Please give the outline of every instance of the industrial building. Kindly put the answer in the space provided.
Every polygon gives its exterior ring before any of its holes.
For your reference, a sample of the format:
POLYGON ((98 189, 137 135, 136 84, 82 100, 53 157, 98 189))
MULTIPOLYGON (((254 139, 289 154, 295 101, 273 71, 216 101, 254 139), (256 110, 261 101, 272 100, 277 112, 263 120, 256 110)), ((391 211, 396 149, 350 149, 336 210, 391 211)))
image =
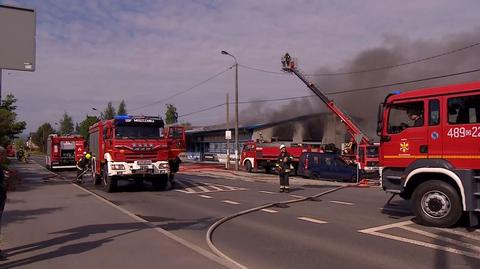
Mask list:
MULTIPOLYGON (((239 128, 239 147, 241 152, 244 142, 253 140, 258 141, 272 142, 277 141, 285 142, 302 143, 327 144, 333 143, 340 148, 342 143, 346 142, 349 138, 345 127, 338 117, 330 113, 322 113, 320 114, 305 115, 275 122, 241 126, 239 128)), ((227 141, 225 138, 225 125, 221 126, 212 126, 192 129, 187 131, 187 159, 207 161, 221 161, 225 159, 227 150, 227 141)), ((232 138, 230 141, 230 147, 231 156, 234 157, 234 143, 235 139, 232 127, 232 138)))

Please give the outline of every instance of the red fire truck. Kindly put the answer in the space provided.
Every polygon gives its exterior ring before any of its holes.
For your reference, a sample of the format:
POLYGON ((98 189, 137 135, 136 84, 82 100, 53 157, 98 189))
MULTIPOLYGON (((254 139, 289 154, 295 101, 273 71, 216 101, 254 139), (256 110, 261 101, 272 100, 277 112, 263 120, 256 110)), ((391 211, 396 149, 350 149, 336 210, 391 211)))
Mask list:
POLYGON ((320 149, 316 148, 315 150, 314 145, 309 145, 297 144, 288 142, 282 143, 278 142, 274 143, 258 143, 254 141, 250 141, 245 143, 242 151, 241 158, 241 163, 245 168, 246 171, 251 172, 255 170, 264 168, 266 173, 270 173, 272 168, 274 168, 278 157, 280 153, 280 145, 283 144, 286 146, 287 152, 289 152, 293 158, 293 164, 295 172, 297 169, 300 155, 304 152, 316 151, 320 149))
POLYGON ((89 130, 90 135, 89 142, 90 150, 93 155, 92 167, 95 184, 103 184, 107 193, 115 190, 119 179, 135 180, 138 184, 142 184, 144 179, 151 181, 155 189, 162 190, 166 188, 171 171, 169 163, 175 162, 179 153, 185 151, 185 132, 182 126, 172 126, 165 128, 163 121, 160 117, 137 116, 122 116, 109 120, 103 120, 91 126, 89 130))
POLYGON ((85 149, 85 142, 83 137, 78 135, 74 135, 62 136, 55 134, 50 134, 47 139, 45 161, 47 169, 51 170, 58 169, 68 169, 76 167, 76 163, 82 156, 85 149))
POLYGON ((378 157, 378 144, 374 143, 373 139, 369 138, 365 132, 361 129, 359 125, 342 110, 337 105, 318 89, 316 85, 308 80, 300 71, 297 67, 293 59, 287 54, 282 59, 283 68, 281 70, 295 74, 300 80, 306 84, 308 88, 314 92, 327 106, 330 110, 338 116, 345 125, 352 139, 355 139, 356 143, 355 148, 356 146, 355 154, 347 155, 342 156, 345 158, 351 157, 358 165, 363 174, 367 174, 378 173, 379 168, 378 165, 379 160, 378 157))
POLYGON ((480 209, 480 82, 424 89, 388 95, 380 107, 377 131, 381 141, 380 148, 381 182, 384 190, 391 193, 398 194, 403 198, 412 200, 412 209, 418 221, 426 225, 445 227, 455 225, 465 211, 472 226, 478 224, 480 209))

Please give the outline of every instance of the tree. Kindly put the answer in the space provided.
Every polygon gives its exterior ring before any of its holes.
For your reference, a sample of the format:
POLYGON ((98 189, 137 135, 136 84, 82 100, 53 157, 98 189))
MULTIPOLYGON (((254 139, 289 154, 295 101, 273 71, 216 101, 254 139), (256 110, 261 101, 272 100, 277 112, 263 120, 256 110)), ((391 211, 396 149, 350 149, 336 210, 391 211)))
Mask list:
POLYGON ((80 127, 78 122, 76 122, 75 125, 75 134, 79 134, 80 132, 80 127))
POLYGON ((124 100, 122 100, 117 110, 117 115, 125 115, 127 114, 126 105, 124 100))
POLYGON ((12 94, 8 94, 2 101, 0 105, 0 146, 5 146, 10 143, 17 135, 23 132, 26 127, 26 123, 23 121, 17 121, 17 115, 15 111, 17 107, 15 104, 17 100, 12 94))
POLYGON ((178 119, 178 114, 176 111, 176 107, 172 104, 166 104, 167 110, 165 114, 166 119, 165 120, 166 122, 164 123, 168 124, 172 124, 177 123, 178 119))
POLYGON ((74 130, 74 126, 72 118, 66 113, 68 112, 64 112, 63 118, 59 121, 60 127, 59 132, 61 135, 65 135, 72 134, 74 130))
POLYGON ((49 135, 55 133, 55 131, 53 127, 52 127, 50 123, 43 123, 32 136, 32 142, 40 148, 42 152, 45 152, 46 146, 45 148, 46 142, 46 141, 49 135))
POLYGON ((116 114, 115 109, 112 104, 112 102, 108 102, 107 107, 101 114, 101 118, 105 120, 112 119, 113 119, 116 114))
POLYGON ((79 128, 80 129, 79 134, 83 136, 86 141, 90 140, 89 139, 89 127, 95 123, 99 120, 96 116, 92 116, 86 115, 86 118, 80 123, 79 128))

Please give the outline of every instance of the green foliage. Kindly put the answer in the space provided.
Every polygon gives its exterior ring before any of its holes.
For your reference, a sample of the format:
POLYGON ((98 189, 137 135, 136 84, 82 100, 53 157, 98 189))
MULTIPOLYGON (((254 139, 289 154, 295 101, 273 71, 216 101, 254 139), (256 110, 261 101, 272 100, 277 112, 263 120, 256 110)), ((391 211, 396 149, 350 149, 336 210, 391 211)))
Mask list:
POLYGON ((115 108, 113 107, 112 102, 108 102, 107 107, 101 114, 101 118, 104 120, 113 119, 116 114, 115 108))
POLYGON ((124 100, 122 100, 117 110, 117 115, 125 115, 127 114, 126 105, 124 100))
POLYGON ((55 133, 55 131, 53 127, 52 127, 50 123, 43 123, 32 136, 31 138, 33 143, 39 147, 42 152, 45 152, 46 146, 46 141, 49 135, 55 133))
POLYGON ((0 145, 5 146, 10 143, 11 143, 15 136, 23 132, 26 127, 26 123, 23 121, 17 121, 17 115, 15 111, 17 107, 15 104, 17 100, 12 94, 8 94, 2 102, 0 106, 0 145))
POLYGON ((167 110, 165 114, 165 123, 168 124, 173 124, 178 122, 178 114, 176 110, 176 107, 172 104, 166 104, 167 110))
POLYGON ((75 124, 75 134, 79 134, 80 132, 80 127, 78 122, 76 123, 75 124))
POLYGON ((95 123, 99 120, 96 116, 91 116, 87 115, 85 119, 80 123, 79 128, 79 134, 83 136, 84 137, 87 142, 89 138, 89 133, 88 131, 89 127, 95 123))
POLYGON ((19 138, 18 138, 14 140, 14 145, 16 149, 18 149, 24 147, 25 147, 26 143, 24 140, 25 139, 19 138))
POLYGON ((59 132, 61 135, 65 135, 72 134, 74 130, 74 126, 72 118, 66 113, 68 112, 64 112, 63 118, 59 121, 60 127, 59 132))

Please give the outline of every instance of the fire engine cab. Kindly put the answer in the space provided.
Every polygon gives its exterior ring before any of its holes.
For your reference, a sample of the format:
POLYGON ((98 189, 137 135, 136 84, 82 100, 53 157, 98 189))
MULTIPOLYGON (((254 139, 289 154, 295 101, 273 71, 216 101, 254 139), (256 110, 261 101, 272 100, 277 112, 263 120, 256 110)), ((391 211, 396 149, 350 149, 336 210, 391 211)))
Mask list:
POLYGON ((51 170, 58 169, 68 169, 76 167, 76 162, 82 157, 84 150, 85 142, 83 137, 78 135, 74 135, 62 136, 55 134, 50 134, 47 139, 45 161, 47 169, 51 170))
POLYGON ((92 161, 92 167, 95 184, 103 184, 107 192, 115 191, 119 179, 135 180, 138 184, 142 184, 144 179, 151 181, 154 188, 162 190, 166 188, 171 170, 168 163, 176 160, 179 153, 185 150, 185 133, 183 127, 175 126, 164 128, 163 120, 158 117, 121 115, 109 120, 103 120, 92 125, 89 130, 90 135, 89 142, 90 150, 93 156, 92 161))
POLYGON ((464 84, 416 90, 403 93, 390 94, 380 106, 377 132, 380 137, 380 152, 381 182, 384 190, 391 193, 398 194, 403 198, 412 200, 412 209, 418 221, 426 225, 445 227, 455 225, 465 211, 472 225, 478 224, 478 215, 480 211, 480 82, 464 84))

